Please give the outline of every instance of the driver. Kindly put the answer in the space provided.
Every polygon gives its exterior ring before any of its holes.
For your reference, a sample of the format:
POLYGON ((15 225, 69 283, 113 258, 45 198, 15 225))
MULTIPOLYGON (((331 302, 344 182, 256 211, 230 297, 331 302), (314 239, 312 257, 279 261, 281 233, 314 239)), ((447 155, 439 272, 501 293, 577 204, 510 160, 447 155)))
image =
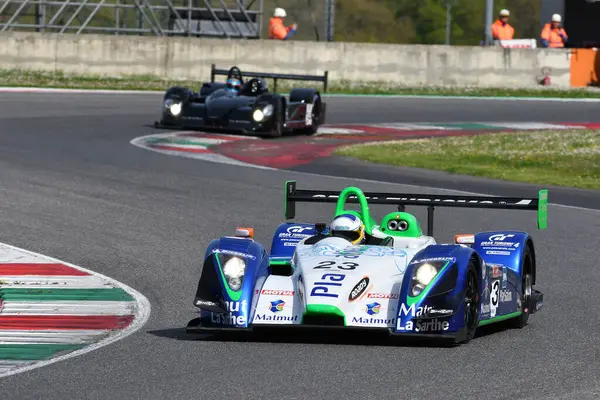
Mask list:
POLYGON ((354 245, 364 244, 366 241, 365 226, 361 219, 352 214, 341 214, 335 218, 330 225, 331 235, 335 237, 341 237, 347 239, 354 245))
POLYGON ((226 82, 226 86, 227 90, 234 93, 234 94, 238 94, 241 90, 242 84, 241 80, 236 78, 228 78, 226 82))

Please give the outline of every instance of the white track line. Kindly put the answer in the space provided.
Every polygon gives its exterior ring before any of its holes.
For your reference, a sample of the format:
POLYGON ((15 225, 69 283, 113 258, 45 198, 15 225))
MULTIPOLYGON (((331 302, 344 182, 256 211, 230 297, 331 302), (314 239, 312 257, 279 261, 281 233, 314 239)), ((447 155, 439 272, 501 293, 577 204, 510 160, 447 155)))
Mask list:
MULTIPOLYGON (((65 265, 88 273, 111 282, 115 287, 119 287, 132 296, 137 304, 137 312, 134 319, 131 324, 124 329, 116 331, 112 331, 111 335, 99 341, 81 349, 53 358, 48 360, 24 363, 22 367, 13 369, 14 365, 18 365, 18 362, 9 362, 13 366, 0 368, 0 378, 24 372, 45 366, 74 357, 85 354, 127 337, 139 330, 148 321, 151 311, 151 307, 150 303, 146 297, 134 289, 124 284, 102 274, 56 259, 7 244, 0 243, 0 248, 3 246, 14 251, 23 253, 35 258, 44 258, 50 263, 60 263, 65 265)), ((7 361, 4 365, 8 365, 7 361)))
POLYGON ((131 315, 135 314, 136 302, 107 301, 50 301, 46 302, 24 301, 14 302, 16 301, 5 301, 0 308, 1 315, 9 314, 30 315, 131 315))
MULTIPOLYGON (((391 99, 405 99, 458 100, 470 100, 515 101, 554 102, 572 102, 595 103, 600 102, 600 98, 559 98, 537 97, 506 97, 484 96, 480 97, 472 96, 413 95, 394 95, 346 94, 331 94, 323 93, 322 96, 329 98, 371 98, 380 99, 384 98, 391 99)), ((25 87, 0 87, 0 92, 13 93, 45 93, 68 94, 106 94, 110 95, 153 94, 164 94, 164 91, 124 90, 88 89, 37 88, 25 87)), ((543 91, 540 91, 540 96, 543 96, 543 91)), ((280 94, 287 95, 285 92, 280 94)))

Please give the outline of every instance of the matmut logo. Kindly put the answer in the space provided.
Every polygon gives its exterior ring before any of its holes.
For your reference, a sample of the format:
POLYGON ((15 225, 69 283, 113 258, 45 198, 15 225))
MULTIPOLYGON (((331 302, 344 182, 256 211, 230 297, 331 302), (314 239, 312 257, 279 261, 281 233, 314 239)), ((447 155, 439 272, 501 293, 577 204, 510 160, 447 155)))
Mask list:
POLYGON ((294 291, 286 290, 268 289, 264 289, 261 291, 261 295, 267 295, 286 296, 293 296, 295 292, 294 291))
POLYGON ((367 298, 382 299, 399 299, 399 294, 381 293, 368 293, 367 298))

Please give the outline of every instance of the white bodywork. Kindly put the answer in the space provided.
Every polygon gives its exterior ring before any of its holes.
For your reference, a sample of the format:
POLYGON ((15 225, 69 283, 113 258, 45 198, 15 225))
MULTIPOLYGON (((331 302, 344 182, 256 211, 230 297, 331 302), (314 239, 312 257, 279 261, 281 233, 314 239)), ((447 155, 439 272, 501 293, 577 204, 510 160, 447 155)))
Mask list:
MULTIPOLYGON (((418 238, 394 238, 393 247, 385 246, 353 246, 344 238, 332 237, 324 239, 313 245, 304 245, 305 238, 297 245, 292 261, 295 270, 292 276, 269 276, 264 282, 258 282, 253 303, 253 324, 300 324, 306 307, 325 308, 332 305, 344 313, 346 326, 393 328, 398 312, 397 307, 401 286, 407 266, 416 253, 426 247, 436 243, 434 237, 422 236, 418 238), (368 283, 357 286, 364 277, 368 277, 368 283), (358 295, 354 300, 349 299, 353 290, 358 295)), ((384 236, 375 228, 373 236, 384 236)))

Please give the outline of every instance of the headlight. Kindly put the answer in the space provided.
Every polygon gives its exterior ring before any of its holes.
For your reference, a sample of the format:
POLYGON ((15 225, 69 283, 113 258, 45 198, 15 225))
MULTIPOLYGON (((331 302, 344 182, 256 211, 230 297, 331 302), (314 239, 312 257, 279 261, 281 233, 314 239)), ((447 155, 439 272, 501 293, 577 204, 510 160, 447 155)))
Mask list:
POLYGON ((420 265, 416 267, 413 273, 412 281, 410 293, 411 296, 419 296, 423 291, 433 280, 446 263, 444 262, 425 262, 420 265))
POLYGON ((232 290, 237 291, 241 288, 246 266, 245 261, 241 258, 233 256, 225 264, 223 268, 223 273, 225 276, 228 284, 232 290))
POLYGON ((172 114, 172 115, 176 116, 180 114, 182 108, 181 103, 174 103, 176 104, 172 104, 169 109, 172 114))
POLYGON ((253 119, 257 122, 259 122, 263 120, 265 115, 264 114, 260 109, 258 109, 253 112, 253 119))
POLYGON ((433 279, 438 272, 436 268, 431 264, 425 263, 418 267, 416 272, 415 277, 418 283, 422 284, 423 286, 427 286, 433 279))
POLYGON ((274 110, 274 106, 270 104, 264 108, 262 112, 263 112, 264 116, 268 117, 272 115, 274 110))

